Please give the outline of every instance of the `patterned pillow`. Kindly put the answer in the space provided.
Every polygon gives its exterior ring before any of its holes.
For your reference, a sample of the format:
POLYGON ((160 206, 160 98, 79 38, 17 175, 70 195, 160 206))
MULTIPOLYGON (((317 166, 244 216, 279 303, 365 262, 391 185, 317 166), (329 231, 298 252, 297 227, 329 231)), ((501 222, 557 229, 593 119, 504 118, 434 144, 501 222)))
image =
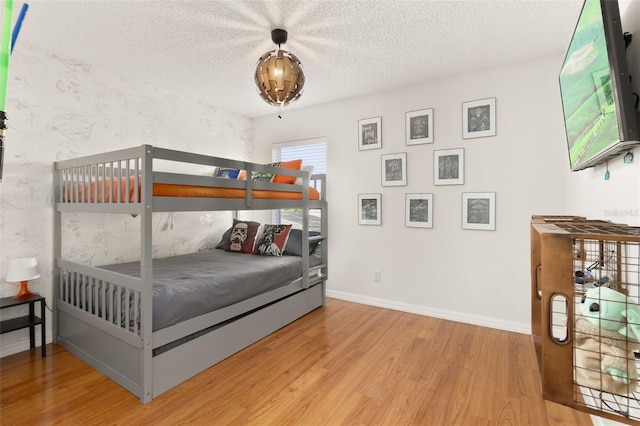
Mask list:
POLYGON ((264 225, 261 235, 257 239, 255 247, 255 254, 269 256, 282 256, 282 254, 286 245, 292 225, 264 225))
MULTIPOLYGON (((254 181, 267 182, 272 182, 275 176, 275 173, 271 172, 252 172, 252 180, 254 181)), ((274 167, 278 167, 280 166, 280 162, 274 162, 276 163, 271 163, 266 164, 264 165, 274 167)))
MULTIPOLYGON (((220 240, 216 246, 215 247, 216 249, 220 249, 224 250, 229 251, 230 241, 230 236, 233 229, 233 225, 227 229, 223 234, 220 240)), ((253 226, 254 225, 260 227, 262 225, 258 222, 249 221, 245 221, 249 224, 253 226)), ((258 233, 260 233, 260 231, 258 227, 258 233)))
MULTIPOLYGON (((252 172, 252 180, 255 181, 269 182, 287 184, 293 184, 296 180, 295 176, 282 175, 278 175, 274 173, 270 172, 252 172)), ((302 159, 298 159, 296 160, 284 161, 265 164, 267 166, 284 168, 294 170, 301 170, 302 159)))
POLYGON ((228 247, 224 250, 248 253, 253 253, 255 238, 260 225, 258 222, 234 220, 229 237, 229 242, 228 247))
POLYGON ((231 168, 219 167, 215 174, 215 177, 227 179, 237 179, 238 176, 240 172, 240 170, 231 168))

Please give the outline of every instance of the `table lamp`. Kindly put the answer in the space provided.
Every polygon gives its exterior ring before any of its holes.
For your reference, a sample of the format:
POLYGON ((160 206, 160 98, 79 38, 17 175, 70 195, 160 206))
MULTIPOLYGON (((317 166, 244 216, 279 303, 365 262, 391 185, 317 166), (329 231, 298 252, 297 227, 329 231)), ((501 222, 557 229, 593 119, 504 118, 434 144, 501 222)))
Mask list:
POLYGON ((17 299, 27 299, 35 295, 35 294, 30 291, 28 287, 28 280, 38 279, 41 276, 37 266, 37 260, 34 257, 22 258, 10 260, 7 269, 7 274, 5 280, 7 282, 21 282, 21 287, 18 293, 14 298, 17 299))

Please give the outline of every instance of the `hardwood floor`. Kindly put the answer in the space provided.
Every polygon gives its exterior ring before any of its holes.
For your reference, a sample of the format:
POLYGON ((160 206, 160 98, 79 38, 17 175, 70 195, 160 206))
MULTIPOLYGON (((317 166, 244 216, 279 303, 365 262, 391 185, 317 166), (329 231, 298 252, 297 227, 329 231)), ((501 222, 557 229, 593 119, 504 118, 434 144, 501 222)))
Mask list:
POLYGON ((530 336, 329 299, 326 305, 144 405, 134 396, 57 345, 52 345, 43 360, 38 349, 0 358, 0 424, 5 425, 139 425, 226 425, 262 425, 266 424, 325 425, 357 424, 370 425, 590 425, 589 415, 542 400, 530 336))

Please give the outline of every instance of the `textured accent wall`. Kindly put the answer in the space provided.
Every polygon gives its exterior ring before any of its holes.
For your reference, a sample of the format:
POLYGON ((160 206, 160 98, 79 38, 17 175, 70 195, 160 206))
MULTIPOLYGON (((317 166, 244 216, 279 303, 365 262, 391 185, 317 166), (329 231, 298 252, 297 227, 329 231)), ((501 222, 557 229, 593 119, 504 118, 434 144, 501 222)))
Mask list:
MULTIPOLYGON (((17 285, 3 282, 8 259, 34 255, 39 261, 42 277, 30 283, 30 289, 45 296, 51 306, 53 254, 53 196, 52 175, 53 161, 145 144, 243 160, 251 159, 251 121, 246 117, 217 108, 207 103, 207 94, 203 93, 202 99, 190 99, 172 91, 170 80, 163 89, 77 60, 19 43, 11 57, 8 93, 5 163, 3 179, 0 186, 0 297, 11 296, 17 292, 17 285)), ((125 215, 65 214, 63 220, 64 234, 63 253, 65 257, 88 264, 97 265, 138 259, 140 219, 125 215)), ((171 255, 212 248, 230 221, 230 213, 161 213, 153 216, 154 257, 171 255)), ((28 330, 21 330, 0 336, 1 356, 28 349, 28 330)), ((2 310, 2 319, 20 314, 20 309, 2 310)), ((192 173, 206 174, 212 171, 203 166, 192 173)), ((51 320, 49 311, 47 339, 51 341, 51 320)))

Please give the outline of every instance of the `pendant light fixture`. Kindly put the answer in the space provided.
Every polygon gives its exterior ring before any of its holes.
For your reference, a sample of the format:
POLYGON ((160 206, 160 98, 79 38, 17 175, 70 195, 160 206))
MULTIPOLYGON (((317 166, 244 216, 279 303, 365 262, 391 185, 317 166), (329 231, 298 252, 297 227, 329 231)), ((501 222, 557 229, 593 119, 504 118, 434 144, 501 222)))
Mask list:
POLYGON ((302 95, 305 79, 302 67, 300 61, 296 56, 289 52, 280 48, 287 40, 287 31, 280 29, 274 29, 271 33, 272 41, 279 46, 277 49, 268 52, 261 56, 258 61, 255 72, 255 81, 258 94, 269 104, 281 108, 295 101, 302 95))

